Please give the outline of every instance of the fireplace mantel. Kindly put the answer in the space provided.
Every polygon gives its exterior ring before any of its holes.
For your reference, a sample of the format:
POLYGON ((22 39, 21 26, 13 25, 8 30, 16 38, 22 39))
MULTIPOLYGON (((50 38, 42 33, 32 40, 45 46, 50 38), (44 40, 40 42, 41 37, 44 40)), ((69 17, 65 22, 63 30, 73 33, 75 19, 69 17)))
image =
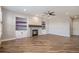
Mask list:
POLYGON ((29 27, 42 27, 42 25, 29 25, 29 27))

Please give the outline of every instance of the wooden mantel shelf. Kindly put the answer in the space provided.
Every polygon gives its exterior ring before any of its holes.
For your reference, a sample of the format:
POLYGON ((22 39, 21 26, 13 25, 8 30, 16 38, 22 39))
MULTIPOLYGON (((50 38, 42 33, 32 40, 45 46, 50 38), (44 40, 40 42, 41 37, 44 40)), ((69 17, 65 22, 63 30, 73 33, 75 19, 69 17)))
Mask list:
POLYGON ((42 25, 29 25, 29 27, 42 27, 42 25))

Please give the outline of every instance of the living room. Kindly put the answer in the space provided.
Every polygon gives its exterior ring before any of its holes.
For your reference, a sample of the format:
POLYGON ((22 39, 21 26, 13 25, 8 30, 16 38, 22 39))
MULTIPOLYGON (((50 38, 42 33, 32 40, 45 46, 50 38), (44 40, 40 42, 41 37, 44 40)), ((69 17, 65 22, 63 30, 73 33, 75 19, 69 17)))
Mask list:
POLYGON ((62 6, 1 6, 0 9, 1 7, 0 13, 2 13, 1 20, 0 18, 2 26, 0 27, 2 28, 0 32, 1 32, 1 43, 2 41, 1 47, 4 47, 0 50, 3 52, 31 52, 79 52, 79 48, 76 48, 79 44, 78 45, 79 39, 78 41, 79 37, 79 7, 77 6, 64 6, 66 7, 62 6), (65 45, 68 43, 68 46, 65 45), (23 45, 23 46, 20 45, 24 44, 23 45), (15 47, 17 46, 18 48, 15 47), (34 48, 37 47, 36 49, 34 48), (70 40, 71 38, 71 42, 70 40), (26 43, 28 44, 25 44, 26 43), (63 45, 65 46, 62 46, 63 45), (77 46, 74 46, 75 45, 77 46), (13 49, 10 49, 11 48, 13 49))

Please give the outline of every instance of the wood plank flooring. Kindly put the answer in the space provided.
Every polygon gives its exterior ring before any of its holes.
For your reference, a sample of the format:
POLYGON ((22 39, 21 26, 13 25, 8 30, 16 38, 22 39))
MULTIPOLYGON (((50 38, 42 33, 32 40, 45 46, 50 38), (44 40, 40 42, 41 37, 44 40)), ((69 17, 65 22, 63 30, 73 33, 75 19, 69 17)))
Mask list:
POLYGON ((70 38, 61 36, 53 35, 42 35, 42 36, 27 38, 19 39, 8 41, 2 43, 3 48, 0 49, 0 52, 7 53, 24 53, 29 52, 32 53, 30 52, 34 53, 32 52, 39 53, 78 53, 79 51, 79 36, 73 36, 70 38))

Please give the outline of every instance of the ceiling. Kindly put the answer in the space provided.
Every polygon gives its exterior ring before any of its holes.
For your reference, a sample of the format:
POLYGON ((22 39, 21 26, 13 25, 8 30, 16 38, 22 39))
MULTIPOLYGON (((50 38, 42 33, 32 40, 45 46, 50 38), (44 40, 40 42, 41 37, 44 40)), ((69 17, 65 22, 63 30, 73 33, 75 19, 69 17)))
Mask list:
POLYGON ((77 6, 3 6, 3 8, 13 11, 25 14, 30 14, 34 15, 35 14, 43 14, 43 13, 48 11, 49 10, 54 11, 56 15, 79 15, 79 7, 77 6), (23 10, 26 9, 26 11, 23 10))

